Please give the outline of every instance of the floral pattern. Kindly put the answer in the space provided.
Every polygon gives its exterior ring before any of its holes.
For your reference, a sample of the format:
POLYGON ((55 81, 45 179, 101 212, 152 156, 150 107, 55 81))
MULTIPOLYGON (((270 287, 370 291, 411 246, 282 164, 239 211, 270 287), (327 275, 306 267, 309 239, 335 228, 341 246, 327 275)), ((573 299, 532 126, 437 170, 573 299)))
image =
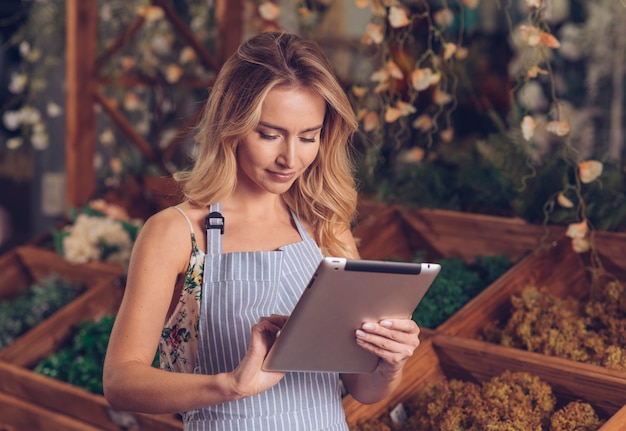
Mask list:
POLYGON ((192 249, 189 266, 185 278, 180 300, 162 332, 159 348, 160 367, 168 371, 192 373, 194 368, 197 350, 199 321, 199 309, 202 289, 205 254, 198 248, 194 233, 191 233, 192 249))

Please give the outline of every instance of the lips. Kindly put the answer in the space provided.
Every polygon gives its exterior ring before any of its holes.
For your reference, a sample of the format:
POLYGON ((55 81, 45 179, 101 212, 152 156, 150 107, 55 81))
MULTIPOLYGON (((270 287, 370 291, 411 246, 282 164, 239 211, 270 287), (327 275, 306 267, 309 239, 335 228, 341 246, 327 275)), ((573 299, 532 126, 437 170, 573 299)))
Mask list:
POLYGON ((293 180, 295 178, 296 174, 295 172, 285 172, 267 171, 269 175, 274 181, 281 182, 289 182, 293 180))

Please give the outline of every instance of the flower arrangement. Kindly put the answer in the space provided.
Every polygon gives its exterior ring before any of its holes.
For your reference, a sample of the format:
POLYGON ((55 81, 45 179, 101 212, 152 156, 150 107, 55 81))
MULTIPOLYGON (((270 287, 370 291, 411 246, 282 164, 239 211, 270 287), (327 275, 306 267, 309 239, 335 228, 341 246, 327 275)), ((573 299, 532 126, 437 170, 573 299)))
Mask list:
POLYGON ((451 378, 430 384, 399 406, 403 414, 388 415, 361 423, 351 429, 354 431, 373 431, 410 430, 435 431, 505 429, 544 430, 549 431, 586 430, 590 431, 599 429, 604 422, 590 404, 580 401, 573 401, 559 408, 551 386, 531 373, 506 371, 480 384, 451 378))
POLYGON ((131 219, 124 208, 99 199, 91 201, 79 212, 73 211, 71 215, 71 223, 62 228, 52 232, 56 251, 68 261, 75 264, 79 264, 96 261, 120 264, 126 267, 129 260, 132 247, 143 222, 137 219, 131 219))
POLYGON ((606 280, 602 287, 596 290, 590 300, 581 301, 572 297, 561 299, 549 293, 546 289, 531 285, 527 286, 520 294, 511 296, 511 313, 508 319, 501 324, 494 322, 485 328, 483 337, 487 341, 507 346, 618 370, 626 371, 626 300, 624 284, 616 280, 606 280))

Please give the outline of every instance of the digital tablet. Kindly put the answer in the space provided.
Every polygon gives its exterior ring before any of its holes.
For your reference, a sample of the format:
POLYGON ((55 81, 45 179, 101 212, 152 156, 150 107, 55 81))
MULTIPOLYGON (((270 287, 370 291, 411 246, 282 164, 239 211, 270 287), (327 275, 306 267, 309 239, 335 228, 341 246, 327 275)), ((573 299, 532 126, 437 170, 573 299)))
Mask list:
POLYGON ((389 318, 409 318, 440 271, 440 265, 432 263, 415 263, 363 260, 352 260, 326 256, 321 262, 264 360, 263 369, 269 371, 296 371, 362 373, 372 372, 377 365, 378 357, 357 345, 355 331, 365 322, 376 322, 389 318))

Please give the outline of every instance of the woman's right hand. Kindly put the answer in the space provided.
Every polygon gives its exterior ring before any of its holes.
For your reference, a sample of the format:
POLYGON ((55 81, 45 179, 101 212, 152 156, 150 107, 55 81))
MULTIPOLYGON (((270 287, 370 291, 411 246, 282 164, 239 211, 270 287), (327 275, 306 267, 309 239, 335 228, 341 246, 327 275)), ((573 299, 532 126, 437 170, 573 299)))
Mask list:
POLYGON ((263 362, 269 350, 276 339, 277 334, 282 328, 288 316, 273 315, 268 317, 261 317, 258 323, 252 326, 250 344, 245 356, 237 367, 232 373, 233 381, 233 389, 240 398, 248 397, 265 391, 276 385, 287 373, 266 371, 262 369, 263 362))

